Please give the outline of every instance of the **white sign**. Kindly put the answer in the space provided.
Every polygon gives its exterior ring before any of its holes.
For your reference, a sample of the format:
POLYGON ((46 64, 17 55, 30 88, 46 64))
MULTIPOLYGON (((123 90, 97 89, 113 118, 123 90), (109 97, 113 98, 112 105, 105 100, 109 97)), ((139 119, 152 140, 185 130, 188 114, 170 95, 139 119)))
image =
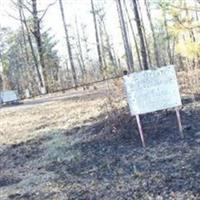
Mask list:
POLYGON ((19 100, 17 96, 17 95, 16 91, 10 90, 6 90, 8 91, 4 91, 0 92, 0 98, 3 103, 14 102, 19 100))
POLYGON ((168 66, 164 67, 154 70, 150 70, 134 73, 124 76, 124 80, 127 94, 128 102, 132 116, 133 115, 143 114, 147 113, 165 109, 170 108, 176 107, 182 105, 176 75, 175 69, 173 65, 168 66))

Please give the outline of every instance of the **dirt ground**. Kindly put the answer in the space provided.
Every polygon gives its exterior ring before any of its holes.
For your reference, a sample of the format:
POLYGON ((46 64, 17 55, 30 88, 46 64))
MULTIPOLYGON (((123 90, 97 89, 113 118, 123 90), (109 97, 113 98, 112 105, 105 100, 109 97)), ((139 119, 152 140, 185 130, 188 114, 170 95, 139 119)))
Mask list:
POLYGON ((184 105, 181 110, 181 114, 185 137, 182 141, 178 132, 175 113, 172 109, 142 116, 147 147, 142 148, 134 117, 130 117, 125 100, 115 97, 121 103, 117 106, 112 107, 113 110, 108 112, 108 98, 102 89, 91 90, 86 93, 77 91, 72 94, 61 94, 54 97, 25 101, 24 105, 0 108, 0 200, 97 200, 129 200, 133 199, 158 200, 166 199, 195 200, 200 200, 200 102, 194 101, 188 97, 183 99, 184 105))

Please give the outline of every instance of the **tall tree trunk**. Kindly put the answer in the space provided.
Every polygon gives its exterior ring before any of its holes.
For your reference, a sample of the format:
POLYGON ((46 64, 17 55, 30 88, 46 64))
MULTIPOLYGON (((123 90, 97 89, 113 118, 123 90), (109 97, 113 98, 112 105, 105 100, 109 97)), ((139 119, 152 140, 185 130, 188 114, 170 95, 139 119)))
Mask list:
MULTIPOLYGON (((106 49, 104 42, 104 33, 102 27, 102 25, 99 19, 98 23, 98 27, 99 31, 100 35, 99 33, 100 38, 101 50, 102 54, 102 58, 104 66, 105 71, 106 70, 108 66, 107 63, 106 57, 106 53, 105 49, 106 49)), ((107 74, 104 75, 107 76, 107 74)))
POLYGON ((133 58, 132 51, 130 43, 128 36, 127 29, 124 17, 124 15, 122 7, 121 0, 117 0, 117 2, 116 0, 117 6, 119 18, 121 29, 123 41, 124 47, 128 69, 130 72, 133 71, 134 71, 134 63, 133 58))
POLYGON ((102 23, 106 38, 106 49, 108 53, 109 58, 113 66, 116 67, 116 63, 114 59, 114 57, 112 53, 112 47, 110 42, 110 38, 108 34, 104 20, 103 19, 102 23))
POLYGON ((113 47, 112 50, 113 53, 112 53, 115 65, 115 74, 118 75, 119 71, 120 70, 121 70, 119 65, 118 60, 115 49, 113 47))
POLYGON ((143 65, 143 66, 145 70, 149 69, 149 67, 147 59, 147 51, 145 45, 144 36, 143 34, 141 21, 139 15, 138 7, 137 2, 137 0, 132 0, 133 4, 134 11, 136 23, 139 36, 140 40, 140 49, 142 57, 143 65))
MULTIPOLYGON (((71 74, 69 69, 68 60, 65 61, 65 66, 66 66, 66 74, 65 75, 66 75, 67 79, 66 79, 67 80, 67 86, 69 88, 73 86, 73 83, 71 83, 71 80, 73 79, 73 77, 71 77, 72 73, 71 74), (71 85, 72 84, 72 85, 71 85)), ((65 89, 66 89, 66 88, 65 89)))
POLYGON ((39 84, 39 88, 44 87, 43 82, 43 77, 42 70, 40 68, 39 62, 38 62, 36 54, 34 49, 33 44, 31 37, 31 33, 30 33, 28 25, 23 11, 22 9, 22 19, 26 30, 28 42, 31 50, 31 53, 33 60, 35 68, 36 75, 38 79, 39 84))
POLYGON ((130 16, 126 2, 126 0, 124 0, 124 4, 125 8, 129 23, 133 37, 136 51, 138 60, 139 66, 141 70, 143 69, 140 55, 139 48, 137 42, 136 36, 134 30, 131 20, 130 16))
POLYGON ((96 44, 98 56, 100 70, 103 76, 104 79, 103 70, 103 61, 102 54, 100 46, 100 42, 98 29, 97 24, 97 20, 95 11, 94 4, 93 0, 91 0, 91 7, 92 9, 93 19, 95 31, 96 44))
MULTIPOLYGON (((21 25, 21 29, 22 33, 23 43, 21 47, 23 52, 22 55, 26 55, 25 56, 25 57, 23 56, 23 62, 25 63, 26 69, 25 67, 26 75, 26 81, 28 82, 26 90, 27 88, 29 91, 33 91, 33 83, 37 83, 38 85, 38 81, 36 79, 35 74, 33 74, 34 68, 31 63, 30 61, 30 57, 28 51, 27 40, 26 36, 25 29, 23 21, 23 8, 22 6, 23 0, 18 0, 18 6, 20 21, 21 25)), ((40 81, 39 84, 40 85, 40 81)), ((40 88, 40 86, 38 87, 40 88)))
POLYGON ((3 80, 2 74, 0 72, 0 91, 3 90, 4 81, 3 80))
POLYGON ((40 19, 38 18, 37 1, 38 0, 32 0, 32 11, 34 28, 33 32, 34 38, 35 36, 38 51, 40 64, 42 68, 43 79, 43 83, 42 85, 45 91, 42 91, 42 93, 47 93, 49 92, 48 83, 47 71, 46 70, 44 58, 44 53, 42 41, 42 38, 40 30, 40 19))
POLYGON ((147 40, 147 36, 144 24, 143 15, 142 10, 140 4, 142 2, 138 1, 137 0, 137 4, 140 18, 141 22, 141 26, 143 33, 143 35, 145 43, 146 50, 149 63, 149 68, 152 67, 151 53, 150 51, 149 44, 147 40))
POLYGON ((160 67, 161 66, 160 61, 159 53, 157 44, 156 40, 156 36, 153 23, 152 21, 151 12, 149 6, 149 2, 146 2, 149 0, 144 0, 146 8, 148 20, 149 20, 151 30, 153 39, 154 51, 156 63, 157 67, 160 67))
POLYGON ((62 18, 62 20, 64 28, 66 40, 68 52, 70 63, 72 71, 72 75, 75 87, 79 86, 78 85, 76 72, 74 63, 73 59, 71 46, 70 42, 69 37, 67 26, 65 18, 64 7, 63 9, 63 4, 62 0, 59 0, 60 9, 62 18))
POLYGON ((82 76, 84 82, 85 81, 86 75, 86 68, 84 59, 83 54, 81 40, 79 30, 77 18, 76 16, 75 21, 76 30, 77 40, 77 45, 79 53, 80 59, 80 63, 82 67, 81 66, 82 70, 82 74, 83 72, 82 76))
POLYGON ((0 64, 2 67, 2 75, 0 70, 0 90, 1 90, 5 89, 4 84, 4 78, 5 80, 4 75, 4 70, 5 68, 2 55, 1 50, 0 48, 0 64))
POLYGON ((89 47, 88 46, 88 37, 86 35, 85 30, 85 26, 83 25, 81 25, 81 28, 83 36, 83 40, 85 52, 85 58, 88 63, 90 63, 90 60, 88 52, 90 51, 89 47))
POLYGON ((166 13, 164 9, 163 10, 163 14, 164 24, 167 40, 167 51, 169 59, 169 64, 173 64, 171 52, 170 39, 168 28, 167 20, 166 15, 166 13))
POLYGON ((23 20, 22 11, 23 7, 22 9, 22 0, 18 0, 19 14, 21 26, 22 34, 24 45, 24 47, 26 58, 27 63, 29 64, 29 60, 30 60, 28 53, 28 49, 26 41, 26 37, 25 33, 23 20))

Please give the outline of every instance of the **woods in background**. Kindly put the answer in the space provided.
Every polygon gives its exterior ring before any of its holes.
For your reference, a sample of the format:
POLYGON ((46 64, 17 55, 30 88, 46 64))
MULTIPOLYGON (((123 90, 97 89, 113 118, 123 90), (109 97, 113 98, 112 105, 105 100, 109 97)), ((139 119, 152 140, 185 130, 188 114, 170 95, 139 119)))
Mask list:
POLYGON ((83 24, 80 20, 80 16, 76 15, 73 21, 68 19, 66 16, 68 0, 56 0, 48 4, 45 10, 40 10, 38 4, 39 0, 12 0, 12 3, 18 12, 18 16, 9 16, 20 22, 20 26, 16 32, 8 27, 0 27, 0 61, 2 69, 0 72, 0 90, 7 89, 17 90, 24 97, 27 93, 32 96, 40 94, 48 93, 81 85, 111 77, 122 75, 123 70, 127 70, 131 72, 150 69, 170 64, 176 64, 179 70, 188 71, 198 69, 200 62, 200 41, 199 37, 200 25, 199 17, 200 7, 200 0, 112 0, 117 13, 119 32, 121 35, 119 39, 119 44, 112 40, 112 33, 110 33, 107 21, 109 17, 108 11, 105 7, 106 0, 89 0, 83 1, 90 6, 90 20, 93 24, 93 35, 95 39, 93 48, 87 30, 87 21, 83 24), (58 3, 58 13, 60 14, 62 21, 58 22, 63 28, 65 35, 65 43, 63 43, 67 56, 63 58, 59 54, 56 46, 58 42, 52 33, 51 29, 44 26, 43 20, 50 8, 55 6, 58 3))

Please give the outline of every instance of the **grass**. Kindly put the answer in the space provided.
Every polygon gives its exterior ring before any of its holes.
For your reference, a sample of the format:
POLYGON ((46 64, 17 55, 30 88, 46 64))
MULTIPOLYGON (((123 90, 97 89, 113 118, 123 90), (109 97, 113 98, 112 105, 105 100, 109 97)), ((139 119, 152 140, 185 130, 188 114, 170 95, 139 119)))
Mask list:
POLYGON ((162 112, 141 117, 145 127, 145 138, 147 142, 147 149, 142 149, 134 119, 129 115, 124 98, 123 91, 118 89, 122 85, 121 80, 98 86, 98 90, 90 90, 87 95, 78 96, 79 90, 75 95, 44 102, 13 107, 0 108, 0 200, 7 200, 11 199, 18 200, 32 199, 37 200, 98 199, 108 200, 115 199, 192 199, 196 200, 200 198, 200 183, 199 156, 200 150, 195 133, 200 130, 200 104, 191 102, 183 107, 181 112, 184 126, 189 124, 191 128, 185 131, 186 139, 180 140, 173 112, 162 112), (159 128, 151 125, 155 119, 159 128))

